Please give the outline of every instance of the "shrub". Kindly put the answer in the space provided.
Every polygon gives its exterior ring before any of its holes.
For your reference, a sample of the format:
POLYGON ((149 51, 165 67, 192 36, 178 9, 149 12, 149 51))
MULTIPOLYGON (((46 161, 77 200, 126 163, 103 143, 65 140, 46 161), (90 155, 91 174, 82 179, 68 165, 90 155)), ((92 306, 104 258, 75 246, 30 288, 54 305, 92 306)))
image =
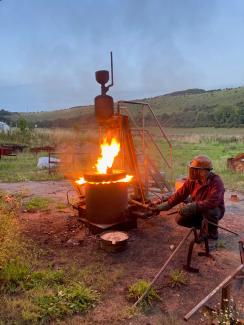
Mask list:
POLYGON ((187 283, 186 275, 185 274, 183 271, 177 269, 172 271, 171 270, 170 276, 171 286, 174 287, 180 287, 182 285, 186 285, 187 283))

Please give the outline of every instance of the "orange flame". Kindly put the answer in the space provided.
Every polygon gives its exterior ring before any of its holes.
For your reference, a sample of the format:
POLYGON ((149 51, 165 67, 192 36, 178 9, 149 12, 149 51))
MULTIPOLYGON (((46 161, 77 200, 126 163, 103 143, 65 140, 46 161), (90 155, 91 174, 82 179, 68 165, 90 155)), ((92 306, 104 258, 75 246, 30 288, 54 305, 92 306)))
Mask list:
POLYGON ((97 171, 100 174, 106 174, 108 169, 112 167, 115 157, 117 156, 120 150, 120 143, 115 140, 117 139, 113 138, 112 139, 109 145, 106 138, 101 145, 101 156, 98 160, 96 165, 97 171))
MULTIPOLYGON (((133 177, 132 175, 127 175, 123 178, 118 180, 112 181, 95 182, 89 182, 89 184, 103 184, 118 183, 123 182, 121 183, 126 183, 131 181, 133 177)), ((83 185, 87 183, 87 181, 83 178, 85 177, 82 177, 78 180, 76 180, 76 183, 80 185, 83 185)))
MULTIPOLYGON (((120 144, 114 137, 109 144, 106 137, 101 145, 101 155, 98 159, 96 165, 96 170, 97 174, 107 174, 109 168, 111 168, 113 164, 115 157, 117 157, 119 153, 120 149, 120 144)), ((95 182, 89 182, 91 184, 105 184, 121 182, 129 182, 132 180, 133 176, 129 175, 127 175, 123 178, 115 181, 105 181, 97 183, 95 182)), ((79 180, 75 180, 77 184, 82 185, 86 184, 87 182, 84 178, 85 177, 80 177, 79 180)))

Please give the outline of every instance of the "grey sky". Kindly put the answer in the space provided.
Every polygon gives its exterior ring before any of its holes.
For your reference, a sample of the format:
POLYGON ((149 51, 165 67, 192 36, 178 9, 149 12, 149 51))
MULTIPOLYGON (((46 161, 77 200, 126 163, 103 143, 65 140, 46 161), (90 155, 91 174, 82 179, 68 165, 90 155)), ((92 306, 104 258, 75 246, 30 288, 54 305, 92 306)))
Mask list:
POLYGON ((99 92, 99 86, 95 81, 94 72, 99 69, 109 69, 109 51, 113 50, 115 86, 109 92, 116 99, 131 99, 149 97, 163 94, 172 91, 195 87, 210 89, 214 88, 231 87, 244 85, 244 62, 243 58, 244 48, 243 36, 244 26, 244 0, 238 0, 160 0, 13 0, 1 0, 0 8, 0 107, 12 111, 24 111, 47 110, 78 105, 90 104, 99 92))

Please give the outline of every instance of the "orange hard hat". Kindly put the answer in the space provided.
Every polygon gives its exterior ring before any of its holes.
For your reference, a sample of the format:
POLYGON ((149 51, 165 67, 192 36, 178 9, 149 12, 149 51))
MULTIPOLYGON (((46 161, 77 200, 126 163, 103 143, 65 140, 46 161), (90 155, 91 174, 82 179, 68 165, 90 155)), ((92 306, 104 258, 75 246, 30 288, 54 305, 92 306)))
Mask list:
POLYGON ((195 157, 194 157, 190 163, 189 166, 190 168, 203 169, 209 170, 213 169, 212 161, 207 156, 203 155, 199 155, 195 157))

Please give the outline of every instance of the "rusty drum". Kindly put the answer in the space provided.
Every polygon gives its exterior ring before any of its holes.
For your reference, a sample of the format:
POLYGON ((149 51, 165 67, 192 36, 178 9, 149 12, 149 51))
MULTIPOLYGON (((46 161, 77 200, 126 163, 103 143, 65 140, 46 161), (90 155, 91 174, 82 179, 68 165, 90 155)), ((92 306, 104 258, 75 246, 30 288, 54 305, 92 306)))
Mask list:
POLYGON ((125 217, 125 212, 128 207, 128 183, 117 181, 125 176, 121 171, 121 178, 119 178, 118 173, 114 173, 114 181, 112 175, 110 174, 97 177, 96 173, 93 178, 92 174, 85 175, 85 179, 88 181, 85 186, 86 206, 86 217, 88 221, 95 224, 106 225, 110 225, 120 223, 124 221, 125 217))

